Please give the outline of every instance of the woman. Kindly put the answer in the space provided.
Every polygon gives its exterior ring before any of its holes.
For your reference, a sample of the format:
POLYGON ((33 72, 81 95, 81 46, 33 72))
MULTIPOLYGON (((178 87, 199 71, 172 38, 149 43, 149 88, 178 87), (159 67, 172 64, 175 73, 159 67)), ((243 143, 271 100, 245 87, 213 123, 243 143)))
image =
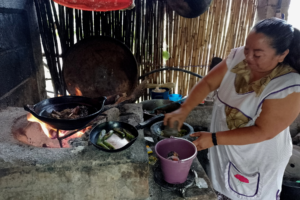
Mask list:
POLYGON ((274 18, 264 20, 256 24, 248 36, 244 47, 233 49, 227 59, 220 63, 193 88, 188 98, 180 109, 166 115, 164 121, 165 125, 178 121, 180 126, 184 122, 190 111, 212 91, 218 89, 217 95, 213 110, 210 132, 198 132, 191 135, 198 138, 193 142, 199 151, 209 148, 210 171, 209 175, 215 190, 225 199, 260 199, 264 200, 279 199, 284 171, 292 152, 292 145, 289 130, 289 126, 298 116, 300 109, 300 32, 282 20, 274 18))

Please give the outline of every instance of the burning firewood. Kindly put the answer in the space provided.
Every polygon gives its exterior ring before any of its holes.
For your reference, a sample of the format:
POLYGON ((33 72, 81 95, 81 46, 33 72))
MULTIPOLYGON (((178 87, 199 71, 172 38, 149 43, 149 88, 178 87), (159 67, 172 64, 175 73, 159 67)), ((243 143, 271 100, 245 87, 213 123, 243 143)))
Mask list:
POLYGON ((120 97, 115 103, 115 105, 122 103, 132 103, 139 99, 143 94, 147 84, 147 79, 145 79, 141 84, 137 86, 130 96, 127 97, 127 96, 120 97))
POLYGON ((88 115, 88 108, 85 106, 78 106, 72 109, 68 108, 69 109, 65 109, 61 111, 59 111, 53 110, 50 116, 55 119, 76 119, 82 117, 84 117, 88 115))

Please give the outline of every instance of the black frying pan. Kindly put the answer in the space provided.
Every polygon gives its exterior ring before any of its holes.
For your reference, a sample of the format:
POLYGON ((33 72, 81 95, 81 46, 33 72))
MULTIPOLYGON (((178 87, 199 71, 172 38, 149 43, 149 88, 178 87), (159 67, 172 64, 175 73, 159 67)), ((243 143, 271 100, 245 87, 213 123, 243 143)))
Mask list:
POLYGON ((194 18, 199 16, 205 12, 211 4, 212 0, 167 0, 168 5, 172 8, 171 9, 175 11, 175 12, 183 17, 188 18, 194 18))
POLYGON ((108 96, 125 93, 130 97, 131 94, 137 86, 138 82, 138 66, 135 57, 127 46, 123 43, 113 38, 105 36, 93 36, 81 40, 71 47, 64 56, 63 74, 67 89, 70 94, 75 95, 77 90, 80 90, 83 96, 91 98, 96 98, 100 96, 108 96))
POLYGON ((29 112, 35 117, 41 121, 46 123, 52 127, 56 129, 65 130, 72 130, 82 128, 95 118, 101 113, 106 97, 102 97, 95 99, 79 96, 64 96, 62 97, 58 97, 46 99, 34 105, 24 105, 24 109, 29 112), (74 108, 77 106, 84 106, 88 107, 88 111, 89 115, 88 116, 75 119, 55 119, 50 117, 52 110, 61 111, 68 108, 74 108))
POLYGON ((164 99, 151 99, 153 100, 148 100, 140 102, 141 105, 142 103, 142 108, 144 112, 144 119, 146 120, 156 115, 153 115, 149 114, 146 112, 144 111, 149 111, 161 106, 167 105, 169 105, 159 110, 166 112, 164 113, 169 113, 174 111, 180 108, 180 104, 179 103, 175 103, 172 101, 164 99))
POLYGON ((164 118, 164 114, 160 114, 146 121, 141 123, 135 127, 127 123, 114 121, 107 122, 97 125, 90 133, 90 142, 97 148, 104 151, 109 152, 118 152, 128 148, 129 147, 135 142, 138 136, 138 130, 143 128, 156 122, 160 121, 164 118), (112 150, 108 150, 103 148, 99 145, 97 145, 97 141, 99 137, 100 132, 104 129, 106 130, 106 133, 114 128, 123 128, 129 131, 131 134, 135 136, 135 138, 133 139, 128 143, 124 146, 118 149, 112 150))

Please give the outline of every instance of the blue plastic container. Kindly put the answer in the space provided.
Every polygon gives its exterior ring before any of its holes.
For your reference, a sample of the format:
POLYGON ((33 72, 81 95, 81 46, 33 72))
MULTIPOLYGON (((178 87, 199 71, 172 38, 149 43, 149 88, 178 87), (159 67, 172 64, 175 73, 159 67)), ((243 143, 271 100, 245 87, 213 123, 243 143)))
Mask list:
POLYGON ((154 88, 153 88, 149 89, 149 90, 151 97, 151 99, 169 99, 169 89, 167 88, 159 88, 161 89, 165 89, 166 91, 161 93, 153 92, 154 88))
POLYGON ((182 95, 178 94, 170 94, 169 96, 169 100, 173 101, 177 101, 181 99, 182 99, 182 95))

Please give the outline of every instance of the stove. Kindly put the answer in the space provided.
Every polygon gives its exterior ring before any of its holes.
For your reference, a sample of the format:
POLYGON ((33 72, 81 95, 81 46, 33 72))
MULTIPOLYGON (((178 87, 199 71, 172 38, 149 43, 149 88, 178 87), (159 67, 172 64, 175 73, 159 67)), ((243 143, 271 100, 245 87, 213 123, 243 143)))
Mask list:
POLYGON ((191 168, 188 174, 187 179, 184 183, 178 184, 173 184, 167 183, 164 179, 163 173, 161 169, 161 165, 159 160, 158 162, 156 162, 153 168, 154 180, 161 188, 162 191, 170 191, 178 193, 184 198, 186 197, 186 193, 185 195, 186 190, 195 184, 195 179, 198 178, 198 175, 195 170, 191 168))
MULTIPOLYGON (((69 144, 70 148, 54 148, 59 146, 58 140, 52 139, 54 147, 50 148, 50 144, 43 141, 35 142, 40 145, 33 146, 33 138, 39 136, 30 134, 27 132, 37 131, 41 129, 38 124, 26 121, 27 112, 23 108, 9 107, 0 111, 0 126, 2 129, 0 136, 0 185, 1 195, 0 199, 54 199, 88 199, 146 199, 149 195, 149 185, 148 181, 149 175, 148 157, 143 137, 143 131, 139 130, 139 137, 133 145, 124 151, 116 153, 108 153, 100 150, 89 144, 88 137, 89 131, 85 132, 80 138, 73 138, 68 141, 62 140, 69 144), (25 126, 26 135, 19 132, 18 138, 14 133, 23 123, 25 126)), ((126 104, 121 109, 113 108, 106 111, 107 119, 101 120, 122 121, 135 126, 141 121, 142 111, 141 105, 135 104, 126 104)), ((44 133, 40 132, 40 136, 47 138, 44 133)))

